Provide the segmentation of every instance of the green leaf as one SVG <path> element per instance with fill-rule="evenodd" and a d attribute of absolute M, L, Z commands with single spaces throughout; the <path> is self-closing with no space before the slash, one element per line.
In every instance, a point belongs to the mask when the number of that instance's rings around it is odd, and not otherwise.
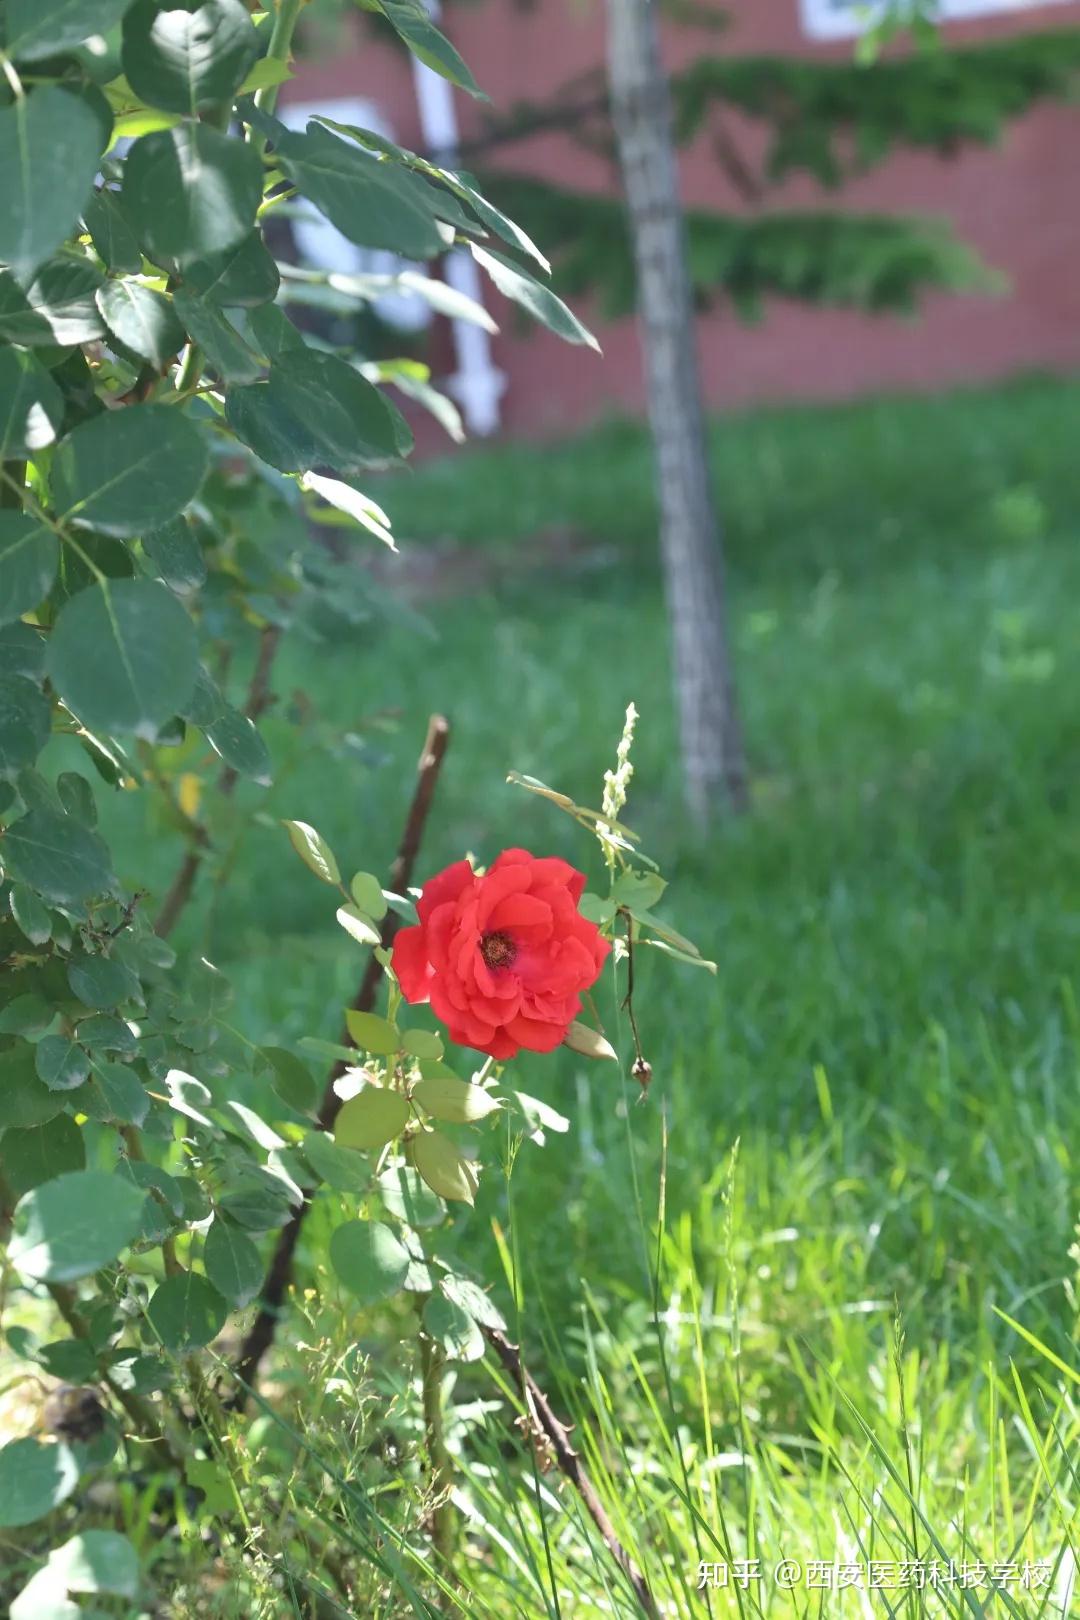
<path fill-rule="evenodd" d="M 96 1014 L 80 1020 L 78 1027 L 78 1040 L 93 1052 L 118 1052 L 133 1056 L 139 1044 L 128 1025 L 120 1019 L 105 1014 Z"/>
<path fill-rule="evenodd" d="M 568 1027 L 563 1044 L 573 1051 L 591 1058 L 617 1061 L 617 1053 L 611 1044 L 598 1032 L 575 1020 Z"/>
<path fill-rule="evenodd" d="M 330 1238 L 329 1257 L 332 1268 L 344 1287 L 364 1305 L 371 1305 L 390 1297 L 401 1288 L 409 1268 L 409 1253 L 391 1229 L 380 1222 L 355 1220 L 336 1227 Z"/>
<path fill-rule="evenodd" d="M 218 1216 L 211 1226 L 204 1245 L 203 1260 L 209 1280 L 233 1308 L 242 1308 L 257 1296 L 263 1284 L 264 1268 L 258 1249 L 248 1236 L 236 1226 Z"/>
<path fill-rule="evenodd" d="M 9 1259 L 24 1278 L 50 1282 L 71 1281 L 90 1274 L 113 1262 L 138 1234 L 142 1221 L 146 1194 L 121 1177 L 94 1170 L 81 1170 L 62 1175 L 25 1194 L 17 1203 L 13 1219 L 14 1234 L 9 1247 Z"/>
<path fill-rule="evenodd" d="M 250 71 L 240 87 L 238 94 L 252 94 L 262 89 L 276 87 L 292 78 L 293 74 L 287 63 L 277 58 L 267 56 L 259 60 Z"/>
<path fill-rule="evenodd" d="M 456 1273 L 449 1273 L 441 1279 L 441 1287 L 447 1297 L 470 1315 L 478 1324 L 502 1331 L 506 1331 L 506 1321 L 486 1291 L 469 1278 Z"/>
<path fill-rule="evenodd" d="M 0 1143 L 0 1160 L 8 1183 L 14 1196 L 21 1197 L 32 1189 L 67 1173 L 82 1170 L 85 1165 L 85 1147 L 83 1133 L 69 1114 L 61 1113 L 39 1125 L 7 1128 Z"/>
<path fill-rule="evenodd" d="M 124 347 L 160 371 L 175 357 L 185 340 L 185 332 L 173 310 L 173 302 L 161 293 L 132 280 L 108 279 L 98 291 L 95 300 L 108 329 Z"/>
<path fill-rule="evenodd" d="M 337 909 L 336 920 L 352 938 L 362 945 L 377 946 L 381 943 L 381 936 L 377 927 L 355 906 L 349 905 Z"/>
<path fill-rule="evenodd" d="M 411 1162 L 429 1187 L 442 1198 L 473 1204 L 478 1186 L 478 1174 L 473 1164 L 462 1157 L 449 1139 L 440 1132 L 422 1132 L 409 1140 L 407 1151 Z"/>
<path fill-rule="evenodd" d="M 207 469 L 208 453 L 203 433 L 175 409 L 158 405 L 143 405 L 102 414 L 74 429 L 56 449 L 53 471 L 54 498 L 66 522 L 76 521 L 107 534 L 128 538 L 158 528 L 179 514 L 198 492 Z"/>
<path fill-rule="evenodd" d="M 205 582 L 207 575 L 206 561 L 202 549 L 186 519 L 180 515 L 161 527 L 144 533 L 142 539 L 143 550 L 165 583 L 174 591 L 188 592 L 198 588 Z"/>
<path fill-rule="evenodd" d="M 334 134 L 320 124 L 311 123 L 304 133 L 290 132 L 276 140 L 274 152 L 283 170 L 302 192 L 348 239 L 368 248 L 389 250 L 423 262 L 443 252 L 446 246 L 439 228 L 439 199 L 433 188 L 412 171 L 365 151 Z"/>
<path fill-rule="evenodd" d="M 54 533 L 22 513 L 10 510 L 0 510 L 0 623 L 15 620 L 37 607 L 49 592 L 56 574 L 59 556 L 59 542 Z"/>
<path fill-rule="evenodd" d="M 302 1150 L 304 1158 L 320 1181 L 336 1191 L 361 1194 L 368 1191 L 371 1181 L 371 1166 L 369 1161 L 355 1150 L 338 1144 L 321 1130 L 312 1130 L 304 1138 Z"/>
<path fill-rule="evenodd" d="M 340 473 L 358 473 L 373 463 L 399 457 L 393 414 L 378 389 L 341 357 L 305 348 L 288 349 L 271 367 L 267 382 L 230 390 L 226 402 L 226 417 L 233 429 L 257 454 L 281 471 L 304 472 L 324 463 Z"/>
<path fill-rule="evenodd" d="M 260 1181 L 252 1180 L 238 1190 L 219 1199 L 219 1209 L 248 1230 L 258 1233 L 268 1231 L 280 1225 L 289 1212 L 289 1199 L 283 1183 L 272 1175 L 259 1171 Z"/>
<path fill-rule="evenodd" d="M 79 1467 L 73 1454 L 65 1445 L 44 1443 L 31 1436 L 12 1441 L 0 1448 L 0 1528 L 15 1528 L 30 1524 L 42 1517 L 70 1496 L 78 1483 Z"/>
<path fill-rule="evenodd" d="M 647 911 L 660 900 L 667 887 L 666 881 L 657 873 L 624 872 L 614 884 L 611 898 L 617 906 L 625 907 L 633 912 Z"/>
<path fill-rule="evenodd" d="M 529 1138 L 544 1145 L 544 1131 L 557 1131 L 562 1137 L 570 1128 L 570 1121 L 552 1108 L 551 1103 L 542 1102 L 540 1097 L 529 1097 L 528 1092 L 509 1092 L 506 1102 L 511 1102 L 519 1109 L 528 1129 Z"/>
<path fill-rule="evenodd" d="M 529 235 L 514 221 L 497 208 L 477 190 L 471 175 L 437 168 L 433 172 L 461 198 L 488 229 L 512 247 L 532 258 L 548 276 L 551 272 L 550 262 Z"/>
<path fill-rule="evenodd" d="M 306 865 L 323 881 L 335 886 L 340 885 L 340 872 L 335 858 L 329 847 L 315 829 L 305 822 L 294 820 L 283 820 L 282 824 L 286 829 L 294 848 Z"/>
<path fill-rule="evenodd" d="M 139 1126 L 143 1123 L 150 1109 L 150 1098 L 138 1076 L 129 1066 L 118 1062 L 108 1062 L 95 1059 L 91 1066 L 91 1075 L 77 1102 L 85 1114 L 99 1121 Z"/>
<path fill-rule="evenodd" d="M 90 783 L 80 774 L 71 770 L 60 773 L 57 779 L 57 793 L 65 813 L 89 826 L 95 826 L 97 818 L 97 808 Z"/>
<path fill-rule="evenodd" d="M 465 63 L 451 43 L 434 25 L 423 0 L 372 0 L 372 6 L 382 12 L 414 56 L 436 73 L 475 97 L 486 99 Z"/>
<path fill-rule="evenodd" d="M 263 167 L 254 149 L 199 122 L 153 132 L 137 139 L 125 160 L 123 198 L 125 206 L 152 258 L 184 265 L 228 249 L 251 233 L 262 192 Z"/>
<path fill-rule="evenodd" d="M 23 674 L 40 683 L 44 678 L 44 659 L 46 647 L 46 639 L 39 630 L 26 623 L 15 622 L 7 625 L 0 624 L 0 672 Z M 0 557 L 0 593 L 5 581 L 2 559 Z M 0 512 L 0 537 L 5 531 L 3 520 L 6 515 L 17 516 Z"/>
<path fill-rule="evenodd" d="M 483 1119 L 501 1106 L 500 1099 L 482 1087 L 451 1077 L 436 1077 L 419 1080 L 412 1088 L 412 1096 L 424 1111 L 441 1121 L 453 1123 L 471 1123 Z"/>
<path fill-rule="evenodd" d="M 0 1011 L 0 1034 L 16 1034 L 31 1037 L 44 1031 L 54 1019 L 54 1009 L 35 990 L 16 996 L 7 1002 Z"/>
<path fill-rule="evenodd" d="M 50 1090 L 59 1091 L 72 1090 L 83 1084 L 89 1075 L 90 1063 L 88 1055 L 73 1037 L 66 1035 L 46 1035 L 38 1043 L 35 1049 L 35 1065 L 38 1076 Z"/>
<path fill-rule="evenodd" d="M 252 311 L 248 317 L 248 326 L 261 351 L 274 362 L 291 351 L 301 350 L 306 347 L 302 334 L 277 303 L 268 303 Z"/>
<path fill-rule="evenodd" d="M 43 944 L 50 938 L 52 931 L 52 920 L 47 909 L 30 889 L 17 884 L 12 886 L 9 897 L 9 903 L 12 916 L 20 930 L 31 943 L 37 945 Z"/>
<path fill-rule="evenodd" d="M 359 1048 L 374 1054 L 385 1055 L 397 1052 L 401 1045 L 401 1034 L 388 1020 L 371 1013 L 350 1009 L 346 1013 L 346 1024 L 350 1035 Z"/>
<path fill-rule="evenodd" d="M 300 480 L 301 488 L 314 493 L 331 506 L 347 515 L 375 536 L 392 551 L 397 552 L 397 546 L 391 530 L 391 521 L 387 513 L 372 499 L 344 482 L 307 471 Z"/>
<path fill-rule="evenodd" d="M 222 715 L 210 726 L 206 728 L 206 735 L 212 746 L 225 763 L 239 774 L 250 778 L 263 785 L 269 785 L 272 776 L 269 752 L 253 721 L 231 706 L 226 706 Z"/>
<path fill-rule="evenodd" d="M 180 287 L 174 295 L 173 303 L 179 317 L 193 341 L 201 347 L 210 368 L 219 373 L 227 383 L 249 384 L 261 375 L 263 363 L 251 350 L 228 320 L 215 305 Z"/>
<path fill-rule="evenodd" d="M 276 296 L 280 283 L 280 271 L 257 229 L 223 253 L 190 262 L 184 269 L 184 281 L 194 294 L 224 306 L 252 307 L 266 304 Z M 256 332 L 256 341 L 261 342 Z"/>
<path fill-rule="evenodd" d="M 410 1117 L 409 1103 L 401 1093 L 370 1085 L 343 1105 L 336 1119 L 334 1129 L 335 1140 L 339 1147 L 366 1150 L 380 1148 L 400 1135 Z"/>
<path fill-rule="evenodd" d="M 299 1058 L 289 1050 L 278 1046 L 269 1045 L 260 1048 L 260 1056 L 271 1068 L 273 1075 L 272 1086 L 277 1095 L 290 1106 L 302 1113 L 311 1113 L 317 1099 L 315 1082 L 309 1071 Z"/>
<path fill-rule="evenodd" d="M 35 270 L 74 230 L 93 183 L 104 142 L 98 118 L 86 101 L 49 84 L 0 109 L 0 259 L 19 273 Z"/>
<path fill-rule="evenodd" d="M 523 308 L 537 320 L 564 340 L 576 345 L 586 345 L 600 353 L 600 347 L 596 339 L 582 324 L 564 302 L 547 287 L 501 254 L 470 242 L 470 248 L 476 260 L 487 272 L 498 291 Z"/>
<path fill-rule="evenodd" d="M 32 765 L 49 737 L 51 725 L 51 706 L 48 700 L 33 682 L 21 675 L 0 676 L 0 776 L 14 779 L 22 768 Z"/>
<path fill-rule="evenodd" d="M 31 61 L 48 58 L 71 49 L 95 35 L 105 35 L 119 22 L 131 0 L 7 0 L 5 16 L 8 54 L 18 61 Z"/>
<path fill-rule="evenodd" d="M 93 341 L 104 334 L 105 329 L 94 297 L 104 278 L 88 260 L 55 258 L 42 265 L 34 279 L 25 290 L 7 272 L 0 272 L 0 338 L 25 346 L 75 345 Z"/>
<path fill-rule="evenodd" d="M 609 923 L 613 920 L 616 912 L 616 904 L 613 899 L 585 891 L 580 898 L 578 908 L 580 915 L 597 926 Z"/>
<path fill-rule="evenodd" d="M 388 908 L 379 879 L 372 874 L 360 871 L 353 876 L 350 883 L 350 891 L 357 906 L 365 915 L 376 921 L 380 921 L 386 914 Z"/>
<path fill-rule="evenodd" d="M 430 1295 L 423 1308 L 422 1317 L 424 1329 L 428 1336 L 440 1345 L 449 1359 L 469 1362 L 481 1359 L 484 1352 L 484 1338 L 473 1318 L 460 1306 L 446 1297 L 441 1291 L 437 1290 Z"/>
<path fill-rule="evenodd" d="M 30 456 L 54 442 L 63 416 L 64 404 L 60 390 L 45 369 L 31 353 L 6 347 L 0 350 L 0 461 Z"/>
<path fill-rule="evenodd" d="M 109 889 L 114 882 L 109 851 L 100 836 L 71 819 L 39 807 L 9 825 L 0 844 L 0 854 L 6 871 L 36 891 L 49 903 L 59 905 L 76 905 Z"/>
<path fill-rule="evenodd" d="M 389 1214 L 413 1227 L 420 1228 L 441 1225 L 447 1215 L 445 1205 L 424 1183 L 415 1170 L 407 1166 L 399 1166 L 385 1171 L 377 1178 L 376 1185 L 384 1206 Z"/>
<path fill-rule="evenodd" d="M 182 1353 L 206 1345 L 222 1330 L 227 1314 L 227 1304 L 220 1292 L 202 1276 L 190 1270 L 181 1270 L 160 1284 L 150 1299 L 147 1309 L 148 1325 L 166 1349 Z"/>
<path fill-rule="evenodd" d="M 124 212 L 118 193 L 106 186 L 93 194 L 83 211 L 83 221 L 97 252 L 107 269 L 119 274 L 137 274 L 142 268 L 142 256 L 137 239 Z"/>
<path fill-rule="evenodd" d="M 127 1537 L 115 1531 L 98 1529 L 84 1531 L 50 1553 L 46 1568 L 61 1591 L 81 1594 L 103 1593 L 135 1599 L 139 1588 L 139 1566 L 137 1554 Z"/>
<path fill-rule="evenodd" d="M 157 0 L 139 0 L 125 15 L 121 59 L 125 76 L 138 98 L 150 106 L 192 116 L 232 97 L 259 54 L 259 38 L 241 0 L 210 0 L 192 9 L 159 7 Z"/>
<path fill-rule="evenodd" d="M 86 1341 L 70 1338 L 51 1342 L 42 1346 L 39 1355 L 40 1363 L 50 1375 L 66 1382 L 82 1385 L 96 1381 L 99 1375 L 98 1359 L 92 1347 Z"/>
<path fill-rule="evenodd" d="M 106 581 L 78 593 L 60 610 L 46 656 L 48 673 L 62 700 L 88 727 L 106 732 L 130 731 L 153 740 L 159 728 L 190 701 L 199 665 L 195 626 L 177 599 L 160 583 L 147 580 Z"/>
<path fill-rule="evenodd" d="M 67 965 L 67 978 L 73 994 L 86 1006 L 100 1010 L 112 1010 L 128 1000 L 142 1000 L 140 983 L 136 974 L 121 960 L 101 955 L 81 955 L 72 956 Z"/>
<path fill-rule="evenodd" d="M 436 1063 L 442 1055 L 442 1038 L 431 1029 L 406 1029 L 402 1039 L 402 1051 L 406 1051 L 411 1058 L 422 1058 L 430 1063 Z"/>
<path fill-rule="evenodd" d="M 202 1082 L 178 1069 L 172 1069 L 166 1074 L 165 1085 L 170 1107 L 201 1125 L 213 1129 L 213 1122 L 202 1110 L 205 1106 L 212 1105 L 212 1094 Z"/>

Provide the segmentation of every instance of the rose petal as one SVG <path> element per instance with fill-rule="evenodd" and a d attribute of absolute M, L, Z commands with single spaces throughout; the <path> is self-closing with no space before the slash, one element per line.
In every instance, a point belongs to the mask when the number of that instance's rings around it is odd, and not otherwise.
<path fill-rule="evenodd" d="M 432 971 L 429 965 L 424 929 L 419 925 L 398 931 L 395 937 L 392 956 L 392 965 L 405 999 L 411 1003 L 427 1002 Z"/>
<path fill-rule="evenodd" d="M 472 868 L 466 859 L 453 864 L 431 878 L 425 884 L 417 904 L 417 910 L 421 923 L 426 923 L 437 906 L 457 899 L 476 879 Z"/>

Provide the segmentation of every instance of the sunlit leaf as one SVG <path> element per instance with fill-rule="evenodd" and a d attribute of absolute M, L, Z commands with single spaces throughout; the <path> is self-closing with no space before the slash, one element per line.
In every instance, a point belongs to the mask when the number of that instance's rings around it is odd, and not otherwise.
<path fill-rule="evenodd" d="M 0 260 L 20 272 L 32 271 L 63 242 L 75 227 L 92 186 L 104 144 L 98 119 L 85 101 L 50 84 L 0 109 Z"/>
<path fill-rule="evenodd" d="M 330 1238 L 329 1257 L 333 1270 L 346 1289 L 363 1305 L 371 1305 L 391 1296 L 401 1288 L 409 1268 L 408 1252 L 393 1231 L 382 1223 L 371 1221 L 350 1221 L 336 1228 Z"/>
<path fill-rule="evenodd" d="M 86 1276 L 115 1260 L 135 1238 L 141 1226 L 146 1194 L 121 1177 L 96 1170 L 81 1170 L 62 1175 L 25 1194 L 15 1208 L 8 1258 L 24 1278 L 61 1283 Z"/>

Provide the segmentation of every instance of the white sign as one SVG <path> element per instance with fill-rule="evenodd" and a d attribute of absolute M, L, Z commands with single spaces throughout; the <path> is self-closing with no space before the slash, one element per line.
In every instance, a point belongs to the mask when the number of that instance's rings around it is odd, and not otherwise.
<path fill-rule="evenodd" d="M 804 31 L 811 37 L 818 39 L 850 38 L 862 32 L 871 23 L 879 20 L 887 8 L 887 0 L 812 0 L 800 0 Z M 944 22 L 993 14 L 1021 12 L 1034 9 L 1040 4 L 1063 3 L 1063 0 L 937 0 L 937 20 Z"/>

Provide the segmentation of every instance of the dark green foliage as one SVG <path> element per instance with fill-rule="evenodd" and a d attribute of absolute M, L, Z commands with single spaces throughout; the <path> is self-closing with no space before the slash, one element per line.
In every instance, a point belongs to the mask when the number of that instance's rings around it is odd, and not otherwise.
<path fill-rule="evenodd" d="M 677 138 L 685 143 L 708 128 L 710 114 L 730 107 L 768 126 L 769 144 L 764 166 L 767 179 L 773 182 L 798 169 L 809 171 L 822 185 L 835 186 L 905 146 L 927 147 L 949 157 L 965 142 L 997 143 L 1008 123 L 1045 99 L 1072 100 L 1080 86 L 1080 30 L 1066 29 L 965 47 L 947 48 L 867 64 L 764 56 L 739 58 L 703 57 L 672 78 Z"/>
<path fill-rule="evenodd" d="M 999 283 L 940 222 L 823 212 L 727 216 L 692 210 L 686 215 L 690 274 L 697 301 L 702 308 L 719 298 L 729 298 L 743 320 L 760 319 L 763 299 L 777 295 L 820 305 L 840 305 L 874 312 L 911 313 L 925 290 L 991 290 Z M 557 284 L 565 296 L 595 293 L 608 317 L 625 315 L 634 309 L 635 286 L 627 216 L 617 199 L 560 190 L 532 178 L 490 174 L 482 180 L 488 195 L 515 214 L 553 252 Z"/>
<path fill-rule="evenodd" d="M 831 189 L 903 148 L 920 147 L 951 157 L 966 143 L 996 144 L 1009 123 L 1046 99 L 1073 100 L 1080 85 L 1080 30 L 1065 29 L 954 49 L 924 49 L 911 55 L 868 62 L 758 56 L 700 55 L 670 78 L 675 138 L 681 145 L 709 137 L 717 164 L 752 211 L 745 217 L 689 209 L 687 227 L 692 282 L 700 303 L 727 294 L 743 317 L 756 318 L 769 295 L 879 311 L 908 312 L 931 290 L 987 290 L 992 284 L 984 268 L 942 225 L 917 219 L 813 212 L 768 214 L 769 188 L 800 169 Z M 485 175 L 486 192 L 513 209 L 560 256 L 559 279 L 565 292 L 598 291 L 608 315 L 633 309 L 634 285 L 625 221 L 608 201 L 505 172 Z M 589 150 L 613 151 L 603 71 L 594 68 L 576 76 L 544 104 L 519 103 L 469 148 L 472 160 L 482 164 L 532 133 L 562 131 Z M 725 113 L 766 126 L 766 149 L 758 165 L 741 150 L 740 133 Z"/>

